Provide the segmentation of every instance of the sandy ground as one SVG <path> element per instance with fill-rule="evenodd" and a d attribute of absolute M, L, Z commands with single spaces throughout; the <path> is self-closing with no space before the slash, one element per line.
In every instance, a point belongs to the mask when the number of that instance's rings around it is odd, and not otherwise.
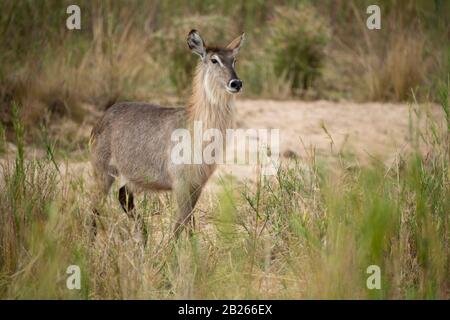
<path fill-rule="evenodd" d="M 305 147 L 315 146 L 319 155 L 329 155 L 331 150 L 331 138 L 334 142 L 333 151 L 337 152 L 344 147 L 361 156 L 367 153 L 374 155 L 385 155 L 396 151 L 407 141 L 409 117 L 409 106 L 400 104 L 391 104 L 369 103 L 362 104 L 352 103 L 338 103 L 325 101 L 309 102 L 290 101 L 286 102 L 268 101 L 240 101 L 237 107 L 238 126 L 260 128 L 280 128 L 281 153 L 284 154 L 289 151 L 294 152 L 301 156 L 305 154 Z M 328 133 L 323 130 L 324 125 Z"/>
<path fill-rule="evenodd" d="M 317 156 L 332 160 L 339 151 L 354 154 L 359 162 L 376 157 L 384 161 L 390 161 L 400 152 L 404 152 L 407 145 L 409 134 L 410 108 L 407 104 L 375 103 L 363 103 L 319 101 L 312 102 L 294 101 L 248 100 L 238 100 L 236 106 L 236 127 L 241 128 L 266 129 L 280 129 L 280 151 L 281 159 L 292 157 L 304 158 L 313 147 Z M 254 176 L 255 168 L 239 165 L 221 165 L 216 172 L 213 181 L 225 174 L 232 174 L 240 178 L 250 178 Z M 89 166 L 88 162 L 74 162 L 60 165 L 63 172 L 67 169 L 70 174 L 90 177 Z M 89 135 L 91 127 L 86 124 L 86 128 L 81 128 L 84 135 Z M 439 116 L 438 107 L 431 107 L 432 112 Z"/>
<path fill-rule="evenodd" d="M 236 126 L 242 128 L 257 128 L 280 129 L 280 149 L 281 159 L 295 156 L 301 159 L 310 156 L 313 148 L 318 157 L 332 161 L 339 152 L 354 155 L 358 162 L 363 163 L 375 158 L 385 162 L 388 166 L 399 153 L 408 152 L 408 147 L 411 107 L 406 104 L 378 103 L 363 103 L 319 101 L 312 102 L 294 101 L 242 100 L 237 103 L 236 110 Z M 226 166 L 219 169 L 218 174 L 225 172 L 240 176 L 252 177 L 252 172 L 251 168 L 239 166 Z M 436 117 L 442 116 L 437 106 L 430 106 L 431 113 Z M 419 125 L 424 126 L 424 120 Z"/>

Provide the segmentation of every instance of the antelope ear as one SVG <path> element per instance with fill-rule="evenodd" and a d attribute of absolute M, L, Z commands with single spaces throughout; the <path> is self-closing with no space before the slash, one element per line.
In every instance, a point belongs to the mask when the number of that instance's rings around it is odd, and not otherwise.
<path fill-rule="evenodd" d="M 242 34 L 230 42 L 226 47 L 226 49 L 232 50 L 232 52 L 233 56 L 237 55 L 245 39 L 245 33 L 242 33 Z"/>
<path fill-rule="evenodd" d="M 194 29 L 189 32 L 187 39 L 187 43 L 192 52 L 199 55 L 203 61 L 206 56 L 206 48 L 205 43 L 201 37 L 197 30 Z"/>

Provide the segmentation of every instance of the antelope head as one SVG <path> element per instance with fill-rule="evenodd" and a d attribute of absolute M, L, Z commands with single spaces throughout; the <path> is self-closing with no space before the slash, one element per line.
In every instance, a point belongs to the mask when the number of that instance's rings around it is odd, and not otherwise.
<path fill-rule="evenodd" d="M 243 82 L 238 76 L 235 69 L 236 61 L 236 57 L 244 41 L 244 33 L 232 41 L 225 47 L 208 47 L 205 42 L 197 31 L 192 29 L 188 35 L 187 42 L 189 47 L 192 52 L 200 56 L 201 62 L 198 67 L 203 76 L 203 84 L 207 92 L 219 94 L 218 90 L 224 92 L 231 94 L 234 94 L 240 92 L 243 86 Z"/>

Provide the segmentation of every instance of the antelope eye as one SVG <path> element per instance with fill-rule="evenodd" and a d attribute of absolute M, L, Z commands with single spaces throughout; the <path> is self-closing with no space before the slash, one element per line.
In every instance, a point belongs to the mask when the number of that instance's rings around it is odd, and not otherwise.
<path fill-rule="evenodd" d="M 217 64 L 219 62 L 217 60 L 213 58 L 212 60 L 211 58 L 211 62 L 214 64 Z"/>

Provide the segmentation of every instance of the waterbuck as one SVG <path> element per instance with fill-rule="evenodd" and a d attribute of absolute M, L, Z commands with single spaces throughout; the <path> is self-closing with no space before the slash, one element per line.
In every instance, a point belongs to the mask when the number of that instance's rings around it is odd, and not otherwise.
<path fill-rule="evenodd" d="M 215 169 L 215 164 L 175 164 L 171 159 L 171 150 L 174 144 L 170 137 L 173 131 L 180 128 L 192 130 L 194 121 L 201 121 L 204 129 L 217 129 L 223 132 L 233 124 L 233 106 L 235 94 L 242 90 L 242 82 L 238 77 L 235 70 L 236 57 L 244 40 L 244 33 L 232 41 L 225 47 L 208 47 L 200 35 L 196 30 L 191 30 L 186 41 L 191 51 L 200 57 L 193 80 L 192 92 L 186 108 L 171 108 L 137 102 L 123 102 L 112 105 L 94 127 L 91 134 L 91 161 L 98 188 L 104 198 L 108 193 L 115 179 L 119 183 L 119 200 L 122 207 L 127 214 L 134 216 L 133 192 L 167 190 L 172 190 L 177 204 L 178 217 L 173 231 L 177 237 L 182 229 L 191 218 L 193 209 L 205 184 Z"/>

